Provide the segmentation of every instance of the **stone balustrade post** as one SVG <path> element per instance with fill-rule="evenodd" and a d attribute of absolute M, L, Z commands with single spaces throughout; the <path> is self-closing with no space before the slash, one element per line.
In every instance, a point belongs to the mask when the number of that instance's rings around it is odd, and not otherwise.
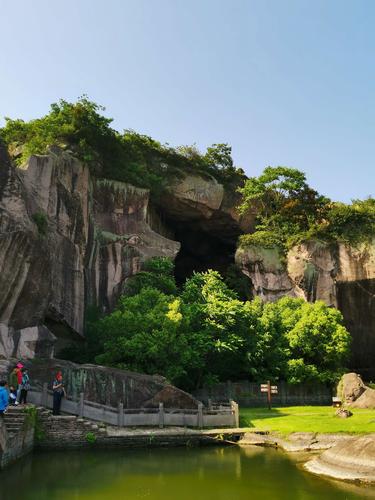
<path fill-rule="evenodd" d="M 202 403 L 198 403 L 198 420 L 197 425 L 198 423 L 198 428 L 203 428 L 203 405 Z"/>
<path fill-rule="evenodd" d="M 48 407 L 48 385 L 47 383 L 43 383 L 41 399 L 41 405 L 45 407 Z"/>
<path fill-rule="evenodd" d="M 164 426 L 164 406 L 162 402 L 160 402 L 159 405 L 159 428 L 163 428 Z"/>
<path fill-rule="evenodd" d="M 123 427 L 124 425 L 124 406 L 122 402 L 119 402 L 118 405 L 118 425 L 119 427 Z"/>
<path fill-rule="evenodd" d="M 238 428 L 239 428 L 239 406 L 235 401 L 231 400 L 231 407 L 233 418 L 233 427 Z"/>
<path fill-rule="evenodd" d="M 80 394 L 78 405 L 78 410 L 77 412 L 79 417 L 83 417 L 84 415 L 84 394 L 82 391 Z"/>

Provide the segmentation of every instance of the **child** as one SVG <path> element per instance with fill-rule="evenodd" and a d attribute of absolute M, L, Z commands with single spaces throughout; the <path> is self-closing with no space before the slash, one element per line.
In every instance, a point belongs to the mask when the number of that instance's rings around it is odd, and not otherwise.
<path fill-rule="evenodd" d="M 10 386 L 9 395 L 9 404 L 13 406 L 19 404 L 17 400 L 17 389 L 12 385 Z"/>

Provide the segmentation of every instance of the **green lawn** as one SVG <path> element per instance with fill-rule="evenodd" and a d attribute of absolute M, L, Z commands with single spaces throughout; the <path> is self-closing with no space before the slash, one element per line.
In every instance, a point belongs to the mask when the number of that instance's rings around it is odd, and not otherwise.
<path fill-rule="evenodd" d="M 255 429 L 271 431 L 277 431 L 281 433 L 286 434 L 293 432 L 308 432 L 331 433 L 341 432 L 354 433 L 366 433 L 375 432 L 375 410 L 370 410 L 352 409 L 353 416 L 347 419 L 343 419 L 335 416 L 335 408 L 324 406 L 300 406 L 298 407 L 285 407 L 274 408 L 271 410 L 259 408 L 240 408 L 240 426 Z"/>

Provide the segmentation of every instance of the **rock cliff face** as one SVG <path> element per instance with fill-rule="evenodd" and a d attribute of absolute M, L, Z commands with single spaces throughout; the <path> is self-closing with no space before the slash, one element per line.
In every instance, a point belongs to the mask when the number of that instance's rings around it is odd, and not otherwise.
<path fill-rule="evenodd" d="M 96 306 L 105 313 L 113 309 L 127 279 L 139 271 L 144 261 L 154 256 L 167 256 L 176 259 L 177 276 L 182 281 L 195 270 L 218 269 L 222 271 L 233 261 L 237 237 L 250 222 L 236 212 L 237 195 L 231 195 L 213 177 L 182 173 L 171 180 L 162 197 L 151 202 L 149 191 L 125 183 L 92 177 L 87 167 L 69 152 L 52 147 L 47 155 L 33 155 L 22 169 L 13 166 L 4 148 L 0 147 L 0 356 L 29 358 L 35 355 L 53 356 L 54 333 L 58 335 L 60 345 L 62 336 L 84 335 L 84 321 L 88 306 Z"/>
<path fill-rule="evenodd" d="M 375 354 L 375 240 L 371 243 L 363 244 L 356 248 L 340 243 L 332 245 L 316 241 L 308 241 L 293 248 L 284 257 L 277 248 L 238 248 L 236 255 L 236 261 L 243 271 L 251 280 L 254 295 L 259 296 L 266 300 L 275 300 L 283 296 L 300 297 L 308 301 L 322 300 L 328 304 L 339 308 L 343 314 L 345 323 L 353 337 L 351 366 L 366 377 L 373 377 L 375 373 L 373 361 Z"/>
<path fill-rule="evenodd" d="M 46 156 L 32 156 L 22 170 L 13 167 L 5 151 L 1 148 L 0 164 L 0 356 L 29 356 L 41 350 L 45 354 L 52 354 L 52 334 L 47 334 L 44 323 L 63 324 L 73 332 L 83 335 L 85 312 L 89 304 L 97 306 L 106 311 L 113 307 L 121 291 L 125 280 L 138 271 L 143 261 L 151 256 L 166 256 L 175 257 L 179 249 L 179 243 L 164 237 L 152 230 L 146 221 L 149 192 L 123 183 L 92 179 L 86 167 L 69 153 L 54 149 Z"/>
<path fill-rule="evenodd" d="M 294 248 L 285 257 L 275 248 L 235 248 L 239 234 L 253 229 L 253 216 L 243 218 L 235 208 L 239 201 L 237 191 L 226 189 L 211 176 L 184 172 L 171 179 L 162 197 L 150 199 L 149 191 L 124 183 L 91 177 L 88 168 L 67 151 L 52 147 L 47 155 L 31 157 L 23 169 L 14 168 L 5 150 L 0 144 L 0 356 L 31 357 L 35 355 L 52 356 L 54 335 L 83 335 L 85 316 L 89 305 L 98 306 L 104 313 L 112 310 L 128 278 L 138 272 L 145 260 L 154 256 L 168 256 L 175 259 L 177 280 L 181 282 L 193 272 L 212 268 L 223 272 L 235 261 L 251 281 L 253 293 L 267 300 L 275 300 L 285 295 L 299 297 L 309 301 L 320 299 L 342 310 L 346 324 L 354 339 L 351 367 L 367 378 L 375 376 L 373 361 L 375 354 L 375 242 L 355 248 L 342 244 L 329 245 L 316 241 L 308 241 Z"/>

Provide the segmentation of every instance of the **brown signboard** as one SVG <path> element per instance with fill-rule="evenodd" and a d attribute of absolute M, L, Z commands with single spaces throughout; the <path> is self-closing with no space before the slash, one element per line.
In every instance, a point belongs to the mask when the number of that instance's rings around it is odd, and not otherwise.
<path fill-rule="evenodd" d="M 272 386 L 271 385 L 270 381 L 268 381 L 267 384 L 260 384 L 260 391 L 262 392 L 267 393 L 267 397 L 268 405 L 269 409 L 271 409 L 271 394 L 278 394 L 278 388 L 276 385 Z"/>

